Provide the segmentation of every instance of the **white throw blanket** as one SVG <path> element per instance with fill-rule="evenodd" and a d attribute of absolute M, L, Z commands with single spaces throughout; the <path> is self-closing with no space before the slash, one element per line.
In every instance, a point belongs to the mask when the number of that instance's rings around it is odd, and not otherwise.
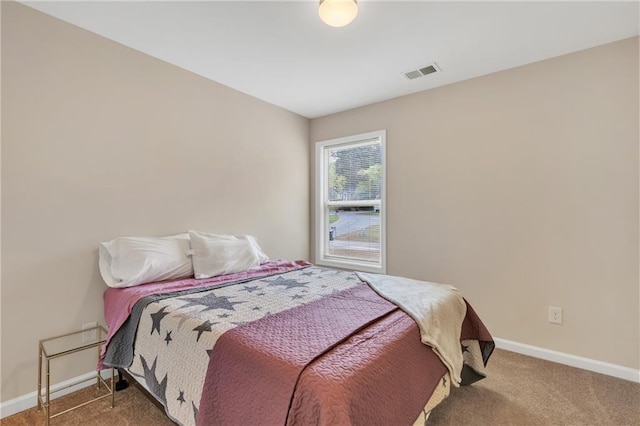
<path fill-rule="evenodd" d="M 466 314 L 466 304 L 459 292 L 455 287 L 448 285 L 421 281 L 400 277 L 357 272 L 358 277 L 384 298 L 395 304 L 415 320 L 420 330 L 422 343 L 431 347 L 448 369 L 455 386 L 459 386 L 461 379 L 460 375 L 463 367 L 463 359 L 460 342 L 462 324 Z"/>

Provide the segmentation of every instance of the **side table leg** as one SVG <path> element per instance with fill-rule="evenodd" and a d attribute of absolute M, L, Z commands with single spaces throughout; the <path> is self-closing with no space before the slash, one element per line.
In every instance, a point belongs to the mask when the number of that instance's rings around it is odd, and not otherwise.
<path fill-rule="evenodd" d="M 96 384 L 97 382 L 97 388 L 99 391 L 101 386 L 100 382 L 101 370 L 98 370 L 97 368 Z M 99 345 L 97 349 L 97 355 L 98 363 L 99 365 L 100 358 L 100 354 L 101 348 Z"/>
<path fill-rule="evenodd" d="M 49 426 L 50 422 L 50 361 L 48 358 L 46 361 L 46 397 L 45 408 L 47 420 L 47 426 Z"/>
<path fill-rule="evenodd" d="M 43 343 L 39 342 L 38 349 L 38 379 L 37 384 L 38 382 L 37 389 L 37 411 L 39 411 L 42 407 L 41 395 L 42 383 L 42 344 Z"/>

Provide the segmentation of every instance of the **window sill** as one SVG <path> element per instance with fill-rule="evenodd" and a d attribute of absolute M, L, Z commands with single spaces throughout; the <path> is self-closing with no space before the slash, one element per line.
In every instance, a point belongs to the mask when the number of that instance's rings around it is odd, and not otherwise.
<path fill-rule="evenodd" d="M 368 272 L 372 273 L 385 274 L 386 270 L 384 266 L 377 266 L 367 262 L 360 262 L 352 260 L 345 260 L 323 259 L 318 259 L 315 263 L 320 266 L 324 266 L 342 269 L 357 271 Z"/>

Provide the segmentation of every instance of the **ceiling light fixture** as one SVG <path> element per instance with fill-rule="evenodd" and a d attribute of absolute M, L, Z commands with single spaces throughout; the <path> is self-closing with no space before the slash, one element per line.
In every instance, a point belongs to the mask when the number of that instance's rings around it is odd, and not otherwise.
<path fill-rule="evenodd" d="M 328 25 L 334 27 L 342 27 L 347 25 L 353 21 L 357 15 L 358 11 L 357 0 L 320 0 L 318 11 L 321 20 Z"/>

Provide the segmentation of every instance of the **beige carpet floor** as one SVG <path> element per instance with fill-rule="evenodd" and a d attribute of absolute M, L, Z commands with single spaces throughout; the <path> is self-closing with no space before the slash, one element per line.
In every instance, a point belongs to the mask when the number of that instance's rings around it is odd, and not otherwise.
<path fill-rule="evenodd" d="M 489 362 L 487 378 L 471 386 L 452 389 L 451 395 L 432 412 L 428 425 L 640 425 L 640 384 L 540 360 L 501 350 L 496 350 Z M 174 424 L 133 385 L 126 390 L 116 393 L 115 407 L 111 410 L 107 399 L 89 405 L 61 416 L 52 420 L 51 425 L 115 425 L 160 426 Z M 44 414 L 33 408 L 0 421 L 1 426 L 45 425 Z M 54 401 L 54 406 L 60 410 L 88 397 L 96 389 L 88 388 Z"/>

